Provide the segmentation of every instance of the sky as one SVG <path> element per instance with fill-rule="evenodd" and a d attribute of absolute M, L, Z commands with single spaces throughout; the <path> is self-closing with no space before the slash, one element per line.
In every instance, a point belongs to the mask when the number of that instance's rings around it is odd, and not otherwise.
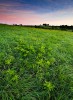
<path fill-rule="evenodd" d="M 73 0 L 0 0 L 0 23 L 11 24 L 16 24 L 31 25 L 39 25 L 44 23 L 52 25 L 73 25 Z"/>

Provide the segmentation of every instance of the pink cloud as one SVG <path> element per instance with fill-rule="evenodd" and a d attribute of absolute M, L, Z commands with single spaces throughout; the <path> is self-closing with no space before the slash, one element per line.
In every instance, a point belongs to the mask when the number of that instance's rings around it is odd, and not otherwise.
<path fill-rule="evenodd" d="M 35 25 L 40 24 L 47 23 L 53 25 L 58 25 L 65 24 L 72 25 L 73 23 L 73 8 L 61 10 L 57 11 L 52 13 L 53 12 L 49 13 L 42 13 L 44 14 L 34 12 L 33 10 L 21 10 L 9 9 L 11 5 L 13 8 L 13 4 L 5 4 L 7 5 L 3 4 L 0 4 L 0 23 L 4 23 L 15 24 L 24 24 L 28 25 L 26 24 L 32 25 L 30 24 L 34 25 L 37 24 Z M 21 7 L 21 4 L 16 5 L 14 6 L 19 6 L 20 5 Z"/>
<path fill-rule="evenodd" d="M 11 23 L 11 24 L 15 23 L 20 24 L 38 24 L 39 23 L 41 19 L 38 15 L 31 11 L 25 11 L 27 10 L 23 11 L 16 11 L 18 10 L 14 11 L 15 12 L 10 14 L 10 13 L 1 14 L 0 17 L 0 22 Z"/>
<path fill-rule="evenodd" d="M 9 23 L 14 24 L 12 23 L 23 24 L 28 24 L 33 23 L 31 24 L 37 23 L 35 22 L 39 20 L 37 19 L 39 19 L 37 14 L 34 14 L 36 13 L 30 10 L 22 10 L 10 9 L 10 7 L 15 7 L 19 6 L 17 7 L 21 6 L 19 7 L 28 5 L 29 7 L 29 4 L 21 4 L 17 3 L 19 4 L 0 4 L 0 22 Z"/>

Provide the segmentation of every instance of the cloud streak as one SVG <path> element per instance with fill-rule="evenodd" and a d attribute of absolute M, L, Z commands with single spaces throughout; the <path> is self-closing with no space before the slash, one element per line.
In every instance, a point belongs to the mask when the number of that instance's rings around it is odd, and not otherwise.
<path fill-rule="evenodd" d="M 18 24 L 24 24 L 28 25 L 27 24 L 31 25 L 32 23 L 32 25 L 39 24 L 48 23 L 52 25 L 59 25 L 63 24 L 72 25 L 73 23 L 72 24 L 73 20 L 73 1 L 71 0 L 64 0 L 66 1 L 60 0 L 39 0 L 41 1 L 37 0 L 38 1 L 34 0 L 15 0 L 11 1 L 7 0 L 8 1 L 3 0 L 0 4 L 0 22 L 4 23 L 15 24 L 13 23 Z M 35 1 L 37 2 L 34 2 Z"/>

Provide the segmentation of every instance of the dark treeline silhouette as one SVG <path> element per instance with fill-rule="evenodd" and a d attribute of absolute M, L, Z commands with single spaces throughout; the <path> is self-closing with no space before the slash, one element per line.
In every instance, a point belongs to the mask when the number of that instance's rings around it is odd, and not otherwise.
<path fill-rule="evenodd" d="M 67 25 L 63 25 L 57 26 L 51 25 L 44 23 L 45 24 L 40 25 L 42 24 L 38 25 L 26 25 L 18 24 L 20 25 L 16 24 L 13 24 L 13 26 L 20 26 L 25 27 L 29 27 L 34 28 L 32 27 L 37 28 L 48 29 L 55 30 L 59 30 L 72 31 L 73 33 L 73 25 L 69 26 Z M 6 24 L 0 23 L 0 25 L 9 25 L 7 24 Z"/>
<path fill-rule="evenodd" d="M 68 30 L 73 31 L 73 26 L 71 25 L 72 26 L 64 25 L 56 26 L 52 25 L 52 26 L 48 24 L 45 24 L 41 25 L 35 25 L 35 28 L 42 28 L 47 29 L 60 30 Z"/>

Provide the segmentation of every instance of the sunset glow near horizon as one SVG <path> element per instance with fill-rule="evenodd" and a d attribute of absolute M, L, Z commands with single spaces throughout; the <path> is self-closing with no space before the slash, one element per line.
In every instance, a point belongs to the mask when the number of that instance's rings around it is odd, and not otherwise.
<path fill-rule="evenodd" d="M 52 25 L 73 25 L 73 0 L 0 0 L 0 23 L 9 24 L 16 24 L 31 25 L 39 25 L 45 23 Z"/>

